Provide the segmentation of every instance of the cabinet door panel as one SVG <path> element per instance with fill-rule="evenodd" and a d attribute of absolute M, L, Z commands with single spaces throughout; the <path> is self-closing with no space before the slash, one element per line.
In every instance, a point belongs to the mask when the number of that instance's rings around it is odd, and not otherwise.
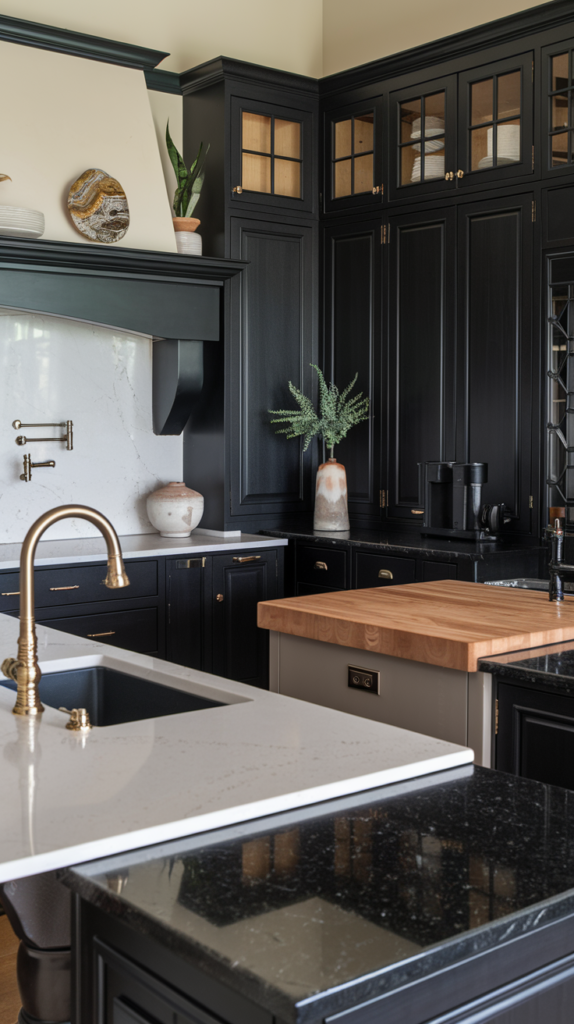
<path fill-rule="evenodd" d="M 269 409 L 298 408 L 288 390 L 289 381 L 309 396 L 317 391 L 310 364 L 316 361 L 315 309 L 314 228 L 290 223 L 272 224 L 265 221 L 231 218 L 232 256 L 250 261 L 236 287 L 231 319 L 232 330 L 240 332 L 233 343 L 232 364 L 232 420 L 234 428 L 231 434 L 232 515 L 310 511 L 312 507 L 311 452 L 303 456 L 303 442 L 277 433 Z"/>
<path fill-rule="evenodd" d="M 383 198 L 382 178 L 383 174 L 383 101 L 381 96 L 324 112 L 325 176 L 323 190 L 325 212 L 364 208 L 380 208 Z"/>
<path fill-rule="evenodd" d="M 419 199 L 434 193 L 454 190 L 456 183 L 456 122 L 457 76 L 451 75 L 446 77 L 407 87 L 390 95 L 390 198 L 410 200 Z"/>
<path fill-rule="evenodd" d="M 353 395 L 362 392 L 370 399 L 370 418 L 355 426 L 335 450 L 336 458 L 346 466 L 349 510 L 352 515 L 366 515 L 379 518 L 381 403 L 381 221 L 377 218 L 358 223 L 329 227 L 325 233 L 325 353 L 326 375 L 342 390 L 358 374 Z"/>
<path fill-rule="evenodd" d="M 216 555 L 213 559 L 213 673 L 263 688 L 268 688 L 268 631 L 257 627 L 257 602 L 275 598 L 277 594 L 277 560 L 275 551 L 253 552 L 256 561 L 241 565 L 230 555 Z M 241 551 L 241 557 L 248 557 L 250 553 Z"/>
<path fill-rule="evenodd" d="M 531 527 L 529 496 L 531 492 L 531 424 L 536 415 L 532 405 L 531 368 L 531 269 L 532 245 L 531 194 L 513 199 L 461 206 L 459 213 L 459 248 L 461 264 L 459 303 L 460 316 L 458 337 L 459 351 L 457 461 L 488 462 L 488 481 L 483 489 L 483 502 L 488 503 L 505 502 L 512 517 L 512 529 L 528 532 Z"/>
<path fill-rule="evenodd" d="M 496 754 L 496 765 L 497 769 L 563 788 L 574 789 L 574 698 L 503 683 L 498 683 L 499 725 Z"/>
<path fill-rule="evenodd" d="M 207 559 L 201 557 L 192 559 L 178 559 L 168 560 L 166 567 L 167 599 L 167 660 L 196 669 L 206 669 L 205 660 L 205 576 Z"/>
<path fill-rule="evenodd" d="M 388 515 L 417 522 L 416 511 L 420 509 L 418 491 L 418 462 L 437 460 L 452 460 L 454 456 L 453 341 L 455 212 L 451 210 L 431 214 L 390 217 L 390 362 Z"/>

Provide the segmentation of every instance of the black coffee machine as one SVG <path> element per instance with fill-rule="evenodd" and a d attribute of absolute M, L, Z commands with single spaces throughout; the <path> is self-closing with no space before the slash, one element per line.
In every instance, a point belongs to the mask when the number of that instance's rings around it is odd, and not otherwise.
<path fill-rule="evenodd" d="M 482 505 L 482 485 L 487 482 L 488 465 L 483 463 L 427 462 L 418 464 L 419 472 L 419 503 L 424 507 L 423 534 L 478 540 L 494 539 L 510 519 L 503 503 L 496 505 Z"/>

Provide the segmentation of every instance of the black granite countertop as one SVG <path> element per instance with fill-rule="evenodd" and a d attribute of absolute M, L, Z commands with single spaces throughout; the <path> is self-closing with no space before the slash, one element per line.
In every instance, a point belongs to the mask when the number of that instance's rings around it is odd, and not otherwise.
<path fill-rule="evenodd" d="M 67 869 L 63 881 L 89 901 L 163 945 L 285 1021 L 304 1022 L 323 1018 L 440 971 L 574 914 L 574 793 L 479 767 L 465 767 L 206 834 Z"/>
<path fill-rule="evenodd" d="M 266 536 L 303 540 L 320 545 L 330 544 L 369 547 L 378 552 L 384 551 L 402 555 L 435 557 L 445 561 L 467 559 L 471 561 L 480 561 L 487 557 L 503 556 L 509 552 L 540 552 L 547 553 L 547 548 L 508 539 L 477 542 L 425 536 L 412 532 L 397 532 L 357 528 L 346 531 L 337 532 L 313 531 L 312 521 L 295 523 L 286 522 L 281 528 L 259 531 Z"/>
<path fill-rule="evenodd" d="M 501 680 L 539 689 L 547 689 L 557 693 L 574 695 L 574 645 L 571 641 L 507 654 L 496 658 L 480 661 L 478 667 L 479 671 L 489 672 Z"/>

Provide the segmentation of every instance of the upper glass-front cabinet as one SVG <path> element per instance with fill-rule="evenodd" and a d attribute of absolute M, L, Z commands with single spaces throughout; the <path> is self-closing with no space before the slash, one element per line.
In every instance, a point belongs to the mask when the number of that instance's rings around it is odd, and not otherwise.
<path fill-rule="evenodd" d="M 574 162 L 574 40 L 568 40 L 560 45 L 555 45 L 546 49 L 543 64 L 543 84 L 542 109 L 545 113 L 543 129 L 543 144 L 546 148 L 543 168 L 546 173 L 553 177 L 562 173 L 572 173 Z"/>
<path fill-rule="evenodd" d="M 456 142 L 456 75 L 395 93 L 391 97 L 392 120 L 391 127 L 391 151 L 394 155 L 395 167 L 390 198 L 404 198 L 454 187 L 454 173 L 450 173 L 455 162 Z"/>
<path fill-rule="evenodd" d="M 380 206 L 383 197 L 382 180 L 382 136 L 381 97 L 361 105 L 354 105 L 326 114 L 325 123 L 326 180 L 324 186 L 324 208 L 329 211 L 354 207 Z"/>
<path fill-rule="evenodd" d="M 313 140 L 312 115 L 306 111 L 276 106 L 258 101 L 234 97 L 232 101 L 232 172 L 231 193 L 234 202 L 295 208 L 305 212 L 312 208 Z"/>

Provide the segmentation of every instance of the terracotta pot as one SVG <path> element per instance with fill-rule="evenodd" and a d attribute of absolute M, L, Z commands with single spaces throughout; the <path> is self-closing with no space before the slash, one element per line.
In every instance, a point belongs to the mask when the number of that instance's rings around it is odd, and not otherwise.
<path fill-rule="evenodd" d="M 202 255 L 202 239 L 196 230 L 201 222 L 199 219 L 191 217 L 174 217 L 173 220 L 176 242 L 177 251 L 182 254 L 198 255 Z"/>
<path fill-rule="evenodd" d="M 317 473 L 314 519 L 314 530 L 323 531 L 346 531 L 350 529 L 347 501 L 347 487 L 346 472 L 344 466 L 338 463 L 335 458 L 330 458 L 327 462 L 319 466 Z"/>
<path fill-rule="evenodd" d="M 148 517 L 152 525 L 159 531 L 161 536 L 177 538 L 188 537 L 193 529 L 198 526 L 203 514 L 204 502 L 203 496 L 194 490 L 187 488 L 183 482 L 171 482 L 148 496 L 146 504 Z"/>

